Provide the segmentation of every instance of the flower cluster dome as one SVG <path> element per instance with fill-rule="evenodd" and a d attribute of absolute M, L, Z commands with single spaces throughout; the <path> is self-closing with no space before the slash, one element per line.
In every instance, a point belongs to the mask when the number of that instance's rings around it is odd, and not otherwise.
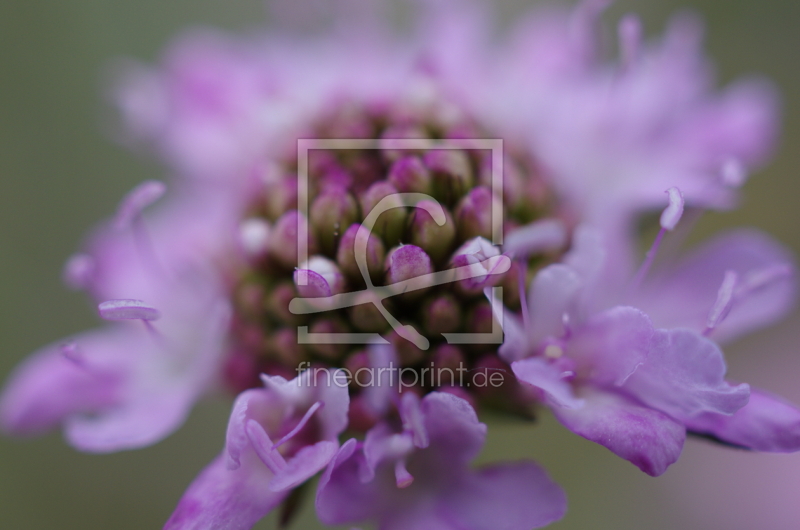
<path fill-rule="evenodd" d="M 114 92 L 127 141 L 150 146 L 177 175 L 167 184 L 148 180 L 131 191 L 64 267 L 67 285 L 88 292 L 106 325 L 43 348 L 14 371 L 0 399 L 0 425 L 11 434 L 36 434 L 60 425 L 69 443 L 81 451 L 106 452 L 138 448 L 157 442 L 178 429 L 199 397 L 222 389 L 235 397 L 222 452 L 189 486 L 165 529 L 245 529 L 278 508 L 287 520 L 310 479 L 318 475 L 315 508 L 324 524 L 373 524 L 382 529 L 524 530 L 546 526 L 565 515 L 566 495 L 535 462 L 525 461 L 470 467 L 487 438 L 482 413 L 495 408 L 527 421 L 546 407 L 568 428 L 657 477 L 679 458 L 687 433 L 755 451 L 790 452 L 800 449 L 800 409 L 767 392 L 727 380 L 722 343 L 782 318 L 794 305 L 794 258 L 770 237 L 752 230 L 737 230 L 685 253 L 677 245 L 703 210 L 732 208 L 749 173 L 766 161 L 775 137 L 775 94 L 763 81 L 742 81 L 720 92 L 713 88 L 695 20 L 677 18 L 658 42 L 645 43 L 637 17 L 625 16 L 619 25 L 620 60 L 605 61 L 597 34 L 604 1 L 586 0 L 573 9 L 546 8 L 528 14 L 499 42 L 491 36 L 486 12 L 473 2 L 443 1 L 421 7 L 410 32 L 401 38 L 375 10 L 341 1 L 328 29 L 305 34 L 293 25 L 304 8 L 283 3 L 279 27 L 247 38 L 195 31 L 174 43 L 159 67 L 128 63 Z M 643 214 L 659 213 L 657 238 L 641 258 L 636 231 Z"/>

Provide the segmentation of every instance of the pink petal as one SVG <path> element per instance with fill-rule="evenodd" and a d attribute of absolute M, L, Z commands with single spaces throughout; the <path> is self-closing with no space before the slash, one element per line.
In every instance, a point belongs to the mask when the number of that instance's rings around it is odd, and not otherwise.
<path fill-rule="evenodd" d="M 657 330 L 654 335 L 646 362 L 630 377 L 624 388 L 649 405 L 678 418 L 682 418 L 702 412 L 714 412 L 724 414 L 732 414 L 748 403 L 749 387 L 745 384 L 733 386 L 725 382 L 726 365 L 721 351 L 715 343 L 691 331 L 679 329 L 675 330 Z"/>
<path fill-rule="evenodd" d="M 689 431 L 714 438 L 726 443 L 759 451 L 782 453 L 800 451 L 800 410 L 781 398 L 759 389 L 751 389 L 750 400 L 746 405 L 731 416 L 709 413 L 705 413 L 686 420 L 686 424 Z"/>
<path fill-rule="evenodd" d="M 663 474 L 669 466 L 679 458 L 685 439 L 685 430 L 683 426 L 663 413 L 639 404 L 619 394 L 589 389 L 585 389 L 580 395 L 586 402 L 584 406 L 578 409 L 555 408 L 554 412 L 558 419 L 568 428 L 577 434 L 606 447 L 617 455 L 629 461 L 651 476 L 657 476 Z"/>

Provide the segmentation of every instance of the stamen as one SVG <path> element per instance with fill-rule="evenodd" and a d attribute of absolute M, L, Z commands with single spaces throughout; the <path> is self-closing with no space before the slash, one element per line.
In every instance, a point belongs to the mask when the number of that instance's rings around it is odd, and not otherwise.
<path fill-rule="evenodd" d="M 676 226 L 680 220 L 684 210 L 684 199 L 681 191 L 676 187 L 672 187 L 667 190 L 669 204 L 660 217 L 660 225 L 665 230 L 672 231 Z"/>
<path fill-rule="evenodd" d="M 723 280 L 718 292 L 716 300 L 708 316 L 706 328 L 703 332 L 703 336 L 708 336 L 728 315 L 733 305 L 736 285 L 738 280 L 738 276 L 736 272 L 731 270 L 725 272 Z"/>
<path fill-rule="evenodd" d="M 639 286 L 651 267 L 658 251 L 658 249 L 667 231 L 672 231 L 677 225 L 680 220 L 684 210 L 684 202 L 683 195 L 677 187 L 672 187 L 665 192 L 668 194 L 669 205 L 664 209 L 660 218 L 661 229 L 655 239 L 653 244 L 646 254 L 645 259 L 633 280 L 631 287 L 633 290 Z"/>
<path fill-rule="evenodd" d="M 642 36 L 642 27 L 640 19 L 636 15 L 628 14 L 621 19 L 618 26 L 618 36 L 622 68 L 626 70 L 636 63 L 641 52 Z"/>
<path fill-rule="evenodd" d="M 118 230 L 123 230 L 131 226 L 140 215 L 143 210 L 154 203 L 164 195 L 166 187 L 162 182 L 151 180 L 142 183 L 137 186 L 124 197 L 120 204 L 115 221 L 115 225 Z"/>
<path fill-rule="evenodd" d="M 318 401 L 311 406 L 297 425 L 287 434 L 271 447 L 274 451 L 286 442 L 296 435 L 307 423 L 315 412 L 324 406 L 324 402 Z"/>
<path fill-rule="evenodd" d="M 271 471 L 276 474 L 283 470 L 287 465 L 286 461 L 280 453 L 273 449 L 272 441 L 261 425 L 256 421 L 251 419 L 246 422 L 245 429 L 246 434 L 256 454 Z"/>
<path fill-rule="evenodd" d="M 553 359 L 557 359 L 561 357 L 564 352 L 562 347 L 556 344 L 550 344 L 545 347 L 543 354 L 546 358 Z"/>
<path fill-rule="evenodd" d="M 128 320 L 133 320 L 152 321 L 160 318 L 160 312 L 155 308 L 145 305 L 143 301 L 139 300 L 125 299 L 116 299 L 103 302 L 98 305 L 98 311 L 101 318 L 111 321 Z"/>
<path fill-rule="evenodd" d="M 405 488 L 409 486 L 414 482 L 414 478 L 408 471 L 406 467 L 406 463 L 404 459 L 399 459 L 395 464 L 395 470 L 396 484 L 398 488 Z"/>
<path fill-rule="evenodd" d="M 523 324 L 526 329 L 530 329 L 530 318 L 527 300 L 527 292 L 526 285 L 528 265 L 527 259 L 518 260 L 518 283 L 520 302 L 523 319 Z"/>

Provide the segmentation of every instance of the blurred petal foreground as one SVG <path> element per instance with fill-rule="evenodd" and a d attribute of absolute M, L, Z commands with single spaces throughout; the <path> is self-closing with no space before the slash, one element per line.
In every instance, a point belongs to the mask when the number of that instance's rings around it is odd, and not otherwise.
<path fill-rule="evenodd" d="M 198 31 L 176 41 L 159 66 L 128 65 L 114 92 L 127 141 L 153 149 L 175 176 L 169 183 L 145 181 L 122 199 L 114 217 L 99 226 L 65 266 L 65 282 L 90 294 L 105 325 L 36 351 L 11 375 L 0 400 L 0 421 L 7 434 L 30 435 L 61 426 L 69 443 L 81 451 L 101 453 L 140 448 L 160 441 L 179 428 L 198 399 L 222 389 L 236 396 L 221 452 L 187 489 L 165 529 L 247 529 L 275 509 L 287 520 L 316 475 L 316 515 L 324 524 L 373 525 L 383 530 L 524 530 L 546 526 L 565 515 L 566 494 L 531 461 L 503 462 L 475 469 L 471 465 L 485 443 L 487 427 L 478 418 L 492 408 L 527 422 L 545 405 L 566 428 L 605 447 L 651 476 L 659 476 L 680 457 L 687 434 L 755 451 L 790 452 L 800 450 L 800 409 L 769 393 L 727 380 L 722 344 L 783 318 L 795 305 L 795 260 L 779 243 L 751 229 L 735 230 L 687 252 L 678 247 L 703 211 L 733 208 L 750 171 L 765 163 L 777 137 L 776 101 L 769 84 L 742 81 L 717 92 L 701 49 L 701 31 L 694 19 L 676 17 L 659 41 L 644 43 L 639 19 L 629 14 L 618 23 L 618 59 L 600 46 L 600 18 L 607 2 L 588 0 L 571 9 L 552 7 L 533 11 L 500 39 L 493 37 L 489 14 L 466 0 L 420 3 L 406 31 L 395 30 L 380 4 L 281 2 L 275 29 L 245 38 Z M 659 214 L 656 239 L 642 258 L 638 248 L 638 228 Z"/>

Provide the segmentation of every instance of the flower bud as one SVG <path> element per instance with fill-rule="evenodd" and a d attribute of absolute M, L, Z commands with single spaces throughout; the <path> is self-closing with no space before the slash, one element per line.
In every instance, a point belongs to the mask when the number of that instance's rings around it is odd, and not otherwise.
<path fill-rule="evenodd" d="M 311 228 L 319 245 L 321 252 L 327 255 L 333 255 L 336 251 L 338 240 L 343 231 L 358 219 L 358 206 L 354 198 L 344 188 L 337 186 L 329 186 L 313 202 L 309 214 Z"/>
<path fill-rule="evenodd" d="M 350 345 L 344 344 L 329 343 L 328 341 L 322 341 L 319 343 L 313 343 L 308 345 L 309 350 L 313 353 L 319 356 L 332 361 L 340 358 L 347 350 Z M 345 333 L 351 330 L 341 318 L 322 318 L 316 321 L 311 325 L 310 330 L 312 334 L 317 333 L 334 334 Z"/>
<path fill-rule="evenodd" d="M 359 350 L 348 355 L 344 362 L 344 367 L 349 371 L 351 375 L 355 375 L 359 370 L 370 369 L 372 368 L 372 366 L 368 352 L 365 350 Z M 356 385 L 357 381 L 355 379 L 351 381 L 351 385 Z"/>
<path fill-rule="evenodd" d="M 361 194 L 360 199 L 362 212 L 365 218 L 370 215 L 372 211 L 384 198 L 389 197 L 388 205 L 382 207 L 382 213 L 377 217 L 372 232 L 383 239 L 386 244 L 390 246 L 399 243 L 405 230 L 407 211 L 399 197 L 396 197 L 397 189 L 388 182 L 382 181 L 374 184 Z"/>
<path fill-rule="evenodd" d="M 247 258 L 257 261 L 264 257 L 268 250 L 271 228 L 268 222 L 260 218 L 254 217 L 242 221 L 239 226 L 239 242 L 242 250 Z"/>
<path fill-rule="evenodd" d="M 378 283 L 382 280 L 385 249 L 381 239 L 365 230 L 360 230 L 361 224 L 352 224 L 345 232 L 340 239 L 336 259 L 340 269 L 355 284 L 362 285 L 364 281 L 355 258 L 356 241 L 360 237 L 367 237 L 366 252 L 366 262 L 368 271 L 374 284 Z"/>
<path fill-rule="evenodd" d="M 386 337 L 393 346 L 400 366 L 412 366 L 418 364 L 425 357 L 426 352 L 418 347 L 413 343 L 402 337 L 393 329 Z"/>
<path fill-rule="evenodd" d="M 419 154 L 419 149 L 408 149 L 400 142 L 396 140 L 415 139 L 424 139 L 429 137 L 424 129 L 419 126 L 411 124 L 398 124 L 387 128 L 382 135 L 379 144 L 384 159 L 391 162 L 395 161 L 404 156 L 412 154 Z"/>
<path fill-rule="evenodd" d="M 263 210 L 268 220 L 275 221 L 288 211 L 297 208 L 298 193 L 297 184 L 297 179 L 291 178 L 282 178 L 265 184 Z"/>
<path fill-rule="evenodd" d="M 386 275 L 386 284 L 388 285 L 426 275 L 432 273 L 434 270 L 430 257 L 421 248 L 414 245 L 402 245 L 391 250 L 387 256 L 385 265 Z M 419 288 L 430 286 L 430 280 L 426 279 L 420 279 Z"/>
<path fill-rule="evenodd" d="M 314 256 L 294 271 L 293 277 L 297 290 L 301 297 L 309 298 L 326 297 L 343 292 L 345 287 L 344 277 L 335 263 L 329 259 L 319 256 Z"/>
<path fill-rule="evenodd" d="M 454 205 L 473 185 L 473 173 L 468 155 L 463 151 L 451 149 L 432 149 L 424 155 L 423 161 L 432 173 L 433 184 L 432 188 L 434 197 L 447 205 Z"/>
<path fill-rule="evenodd" d="M 423 249 L 435 263 L 441 263 L 449 256 L 456 238 L 456 224 L 447 209 L 443 209 L 445 216 L 445 223 L 439 226 L 427 210 L 420 207 L 423 203 L 435 205 L 434 201 L 420 201 L 411 214 L 409 233 L 409 242 Z"/>
<path fill-rule="evenodd" d="M 458 228 L 458 235 L 460 239 L 465 240 L 477 237 L 482 237 L 488 240 L 492 240 L 493 218 L 502 219 L 502 203 L 499 198 L 495 197 L 490 188 L 479 186 L 471 190 L 459 203 L 455 211 L 455 217 Z"/>
<path fill-rule="evenodd" d="M 286 366 L 296 366 L 301 362 L 308 360 L 308 357 L 302 347 L 298 342 L 297 333 L 297 329 L 292 327 L 275 330 L 266 341 L 266 350 L 268 357 L 279 361 Z"/>
<path fill-rule="evenodd" d="M 422 313 L 422 318 L 426 332 L 432 335 L 455 332 L 459 329 L 462 319 L 461 309 L 458 301 L 451 294 L 443 294 L 437 297 L 429 299 L 423 306 Z"/>
<path fill-rule="evenodd" d="M 486 287 L 490 287 L 499 284 L 510 268 L 511 260 L 506 255 L 502 255 L 497 247 L 493 246 L 488 240 L 478 237 L 467 242 L 458 249 L 451 260 L 452 266 L 457 269 L 454 279 L 457 281 L 456 288 L 466 294 L 478 294 Z"/>
<path fill-rule="evenodd" d="M 427 194 L 431 194 L 432 184 L 432 178 L 430 172 L 419 157 L 415 156 L 405 156 L 395 161 L 389 170 L 388 179 L 393 186 L 400 192 L 414 192 Z"/>
<path fill-rule="evenodd" d="M 434 367 L 439 373 L 437 379 L 436 384 L 440 386 L 447 385 L 459 385 L 464 381 L 460 381 L 459 374 L 466 369 L 465 363 L 466 359 L 463 353 L 459 347 L 455 345 L 446 343 L 438 346 L 433 353 L 432 360 Z"/>
<path fill-rule="evenodd" d="M 487 354 L 478 359 L 469 376 L 470 388 L 479 395 L 482 401 L 494 408 L 531 420 L 536 419 L 531 405 L 536 401 L 535 396 L 528 388 L 533 389 L 533 387 L 521 385 L 513 374 L 509 365 L 493 354 Z"/>
<path fill-rule="evenodd" d="M 310 255 L 315 253 L 316 248 L 315 241 L 312 234 L 308 232 L 307 221 L 305 217 L 296 210 L 291 210 L 280 217 L 273 228 L 269 243 L 270 252 L 270 256 L 276 260 L 283 267 L 292 269 L 298 266 L 298 233 L 301 224 L 305 225 L 307 238 L 307 253 Z"/>
<path fill-rule="evenodd" d="M 264 301 L 264 309 L 269 316 L 281 323 L 287 325 L 294 326 L 300 324 L 300 318 L 289 311 L 289 303 L 297 295 L 295 287 L 289 282 L 282 282 L 275 287 L 271 294 L 267 295 Z"/>
<path fill-rule="evenodd" d="M 359 331 L 368 332 L 380 333 L 386 330 L 390 325 L 375 305 L 374 302 L 381 303 L 385 308 L 391 312 L 391 301 L 386 299 L 378 301 L 377 295 L 369 290 L 356 295 L 356 304 L 348 309 L 349 320 Z"/>

